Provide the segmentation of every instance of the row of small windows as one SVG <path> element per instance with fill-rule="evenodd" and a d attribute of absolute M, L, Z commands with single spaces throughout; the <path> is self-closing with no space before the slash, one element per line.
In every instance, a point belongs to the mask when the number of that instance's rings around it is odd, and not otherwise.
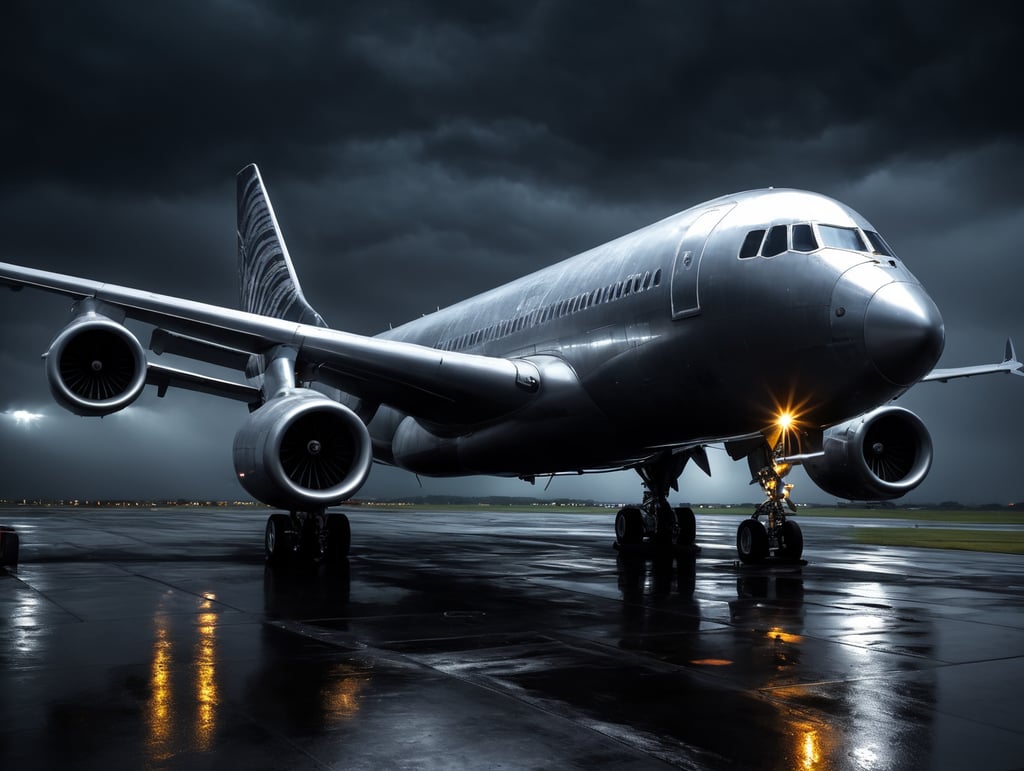
<path fill-rule="evenodd" d="M 618 300 L 631 294 L 639 293 L 660 286 L 663 271 L 659 269 L 652 273 L 649 271 L 628 276 L 623 280 L 598 289 L 556 302 L 516 318 L 502 321 L 485 328 L 442 342 L 437 346 L 442 350 L 463 350 L 482 343 L 500 339 L 524 329 L 540 325 L 552 320 L 576 313 L 597 305 Z"/>
<path fill-rule="evenodd" d="M 894 256 L 891 249 L 877 232 L 851 227 L 844 227 L 822 224 L 801 223 L 790 225 L 777 225 L 767 229 L 758 229 L 748 232 L 740 248 L 739 259 L 745 259 L 758 256 L 773 257 L 788 250 L 798 252 L 811 252 L 823 247 L 869 252 L 890 257 Z"/>

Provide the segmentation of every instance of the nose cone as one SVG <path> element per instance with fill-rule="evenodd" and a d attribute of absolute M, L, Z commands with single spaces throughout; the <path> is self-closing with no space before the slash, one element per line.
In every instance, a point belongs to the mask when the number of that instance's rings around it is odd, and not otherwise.
<path fill-rule="evenodd" d="M 910 385 L 929 372 L 938 360 L 944 347 L 944 325 L 937 307 L 919 284 L 895 282 L 882 286 L 869 301 L 864 318 L 864 337 L 867 353 L 878 370 L 885 378 L 898 385 Z"/>

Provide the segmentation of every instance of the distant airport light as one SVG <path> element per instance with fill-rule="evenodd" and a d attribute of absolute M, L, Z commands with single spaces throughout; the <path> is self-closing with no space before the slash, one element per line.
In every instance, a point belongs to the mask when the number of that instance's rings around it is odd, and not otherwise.
<path fill-rule="evenodd" d="M 45 416 L 40 413 L 35 413 L 22 409 L 12 411 L 3 413 L 10 417 L 16 424 L 23 425 L 31 425 Z"/>

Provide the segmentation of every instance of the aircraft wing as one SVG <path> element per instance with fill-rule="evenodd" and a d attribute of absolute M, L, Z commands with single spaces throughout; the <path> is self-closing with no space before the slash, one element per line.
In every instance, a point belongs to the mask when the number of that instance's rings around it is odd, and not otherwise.
<path fill-rule="evenodd" d="M 937 368 L 924 377 L 921 382 L 933 381 L 946 382 L 952 379 L 963 378 L 980 375 L 1007 373 L 1024 376 L 1024 364 L 1018 361 L 1012 341 L 1007 338 L 1005 350 L 1004 359 L 1001 363 L 984 365 L 976 365 L 957 368 Z"/>
<path fill-rule="evenodd" d="M 419 418 L 451 424 L 472 424 L 507 414 L 527 402 L 541 385 L 538 368 L 526 361 L 443 351 L 419 345 L 358 335 L 198 302 L 0 262 L 0 285 L 16 290 L 27 287 L 63 295 L 78 301 L 91 300 L 102 313 L 105 308 L 119 321 L 119 315 L 158 327 L 153 340 L 166 340 L 169 332 L 195 341 L 197 350 L 205 347 L 250 354 L 263 354 L 280 345 L 296 350 L 298 363 L 316 379 L 320 379 L 372 404 L 385 403 Z M 207 391 L 231 396 L 230 388 L 218 388 L 210 380 L 150 364 L 149 382 L 163 388 L 172 385 L 203 391 L 202 382 L 207 382 Z M 236 363 L 248 358 L 236 355 Z M 244 391 L 233 398 L 245 398 Z"/>

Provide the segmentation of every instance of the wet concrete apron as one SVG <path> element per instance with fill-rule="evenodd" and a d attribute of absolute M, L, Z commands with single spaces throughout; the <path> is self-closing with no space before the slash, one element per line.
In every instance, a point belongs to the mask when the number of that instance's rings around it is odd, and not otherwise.
<path fill-rule="evenodd" d="M 1024 765 L 1024 559 L 1010 556 L 855 546 L 847 538 L 851 522 L 804 519 L 807 567 L 746 569 L 735 566 L 732 546 L 739 517 L 698 518 L 699 558 L 670 562 L 619 558 L 611 548 L 613 516 L 351 510 L 355 546 L 348 564 L 334 570 L 270 571 L 262 563 L 263 510 L 149 510 L 23 509 L 0 510 L 0 521 L 20 530 L 22 564 L 0 576 L 0 768 L 221 767 L 258 768 L 616 768 L 998 768 Z"/>

